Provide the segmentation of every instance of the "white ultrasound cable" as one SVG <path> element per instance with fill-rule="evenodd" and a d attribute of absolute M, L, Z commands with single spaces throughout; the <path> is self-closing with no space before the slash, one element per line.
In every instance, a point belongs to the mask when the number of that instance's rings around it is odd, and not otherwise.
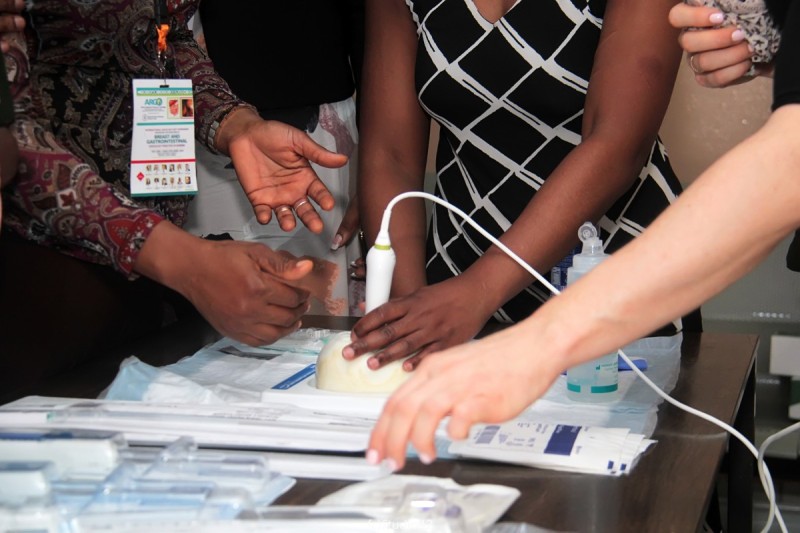
<path fill-rule="evenodd" d="M 398 195 L 391 200 L 385 209 L 376 241 L 367 258 L 367 287 L 368 311 L 387 300 L 394 266 L 394 254 L 391 248 L 388 229 L 392 210 L 397 203 L 408 198 L 417 198 L 426 199 L 444 207 L 457 215 L 483 236 L 500 249 L 553 293 L 557 296 L 561 292 L 531 266 L 504 244 L 470 218 L 468 214 L 446 201 L 428 193 L 417 191 L 409 191 Z M 800 422 L 786 428 L 768 437 L 759 450 L 742 434 L 735 428 L 716 418 L 672 398 L 648 378 L 628 357 L 622 350 L 618 350 L 619 355 L 640 378 L 663 399 L 678 408 L 714 424 L 737 438 L 757 460 L 759 478 L 769 502 L 769 515 L 762 533 L 768 532 L 775 519 L 783 533 L 787 533 L 787 529 L 776 500 L 774 485 L 770 472 L 764 461 L 764 453 L 771 443 L 800 428 Z M 380 293 L 379 300 L 373 300 L 371 307 L 369 301 L 371 289 L 373 294 Z M 370 272 L 378 273 L 370 283 Z"/>

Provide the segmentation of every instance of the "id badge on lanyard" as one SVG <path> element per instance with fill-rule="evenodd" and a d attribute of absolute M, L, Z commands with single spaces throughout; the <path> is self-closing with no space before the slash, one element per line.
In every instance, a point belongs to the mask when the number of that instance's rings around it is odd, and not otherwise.
<path fill-rule="evenodd" d="M 169 31 L 166 0 L 154 0 L 157 36 L 157 56 L 162 77 L 158 79 L 133 79 L 133 123 L 130 184 L 132 197 L 196 194 L 198 190 L 196 174 L 194 106 L 192 81 L 188 79 L 167 79 L 164 68 L 167 51 L 167 38 Z"/>

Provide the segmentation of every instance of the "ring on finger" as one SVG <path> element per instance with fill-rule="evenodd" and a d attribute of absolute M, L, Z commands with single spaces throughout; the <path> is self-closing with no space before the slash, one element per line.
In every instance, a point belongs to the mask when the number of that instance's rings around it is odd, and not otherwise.
<path fill-rule="evenodd" d="M 696 66 L 695 62 L 695 59 L 696 55 L 694 54 L 690 54 L 689 57 L 688 62 L 690 67 L 695 74 L 700 74 L 703 72 Z"/>
<path fill-rule="evenodd" d="M 302 206 L 309 203 L 307 199 L 303 199 L 295 203 L 293 207 L 296 212 L 301 206 Z"/>
<path fill-rule="evenodd" d="M 291 208 L 289 206 L 283 205 L 276 208 L 275 209 L 276 214 L 280 215 L 285 212 L 291 212 Z"/>

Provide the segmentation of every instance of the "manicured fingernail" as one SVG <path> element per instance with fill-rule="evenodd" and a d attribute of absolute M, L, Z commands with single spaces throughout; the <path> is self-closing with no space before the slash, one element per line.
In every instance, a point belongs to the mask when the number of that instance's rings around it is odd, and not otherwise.
<path fill-rule="evenodd" d="M 342 244 L 343 240 L 343 236 L 342 235 L 337 233 L 334 238 L 331 245 L 331 250 L 338 250 Z"/>
<path fill-rule="evenodd" d="M 419 456 L 420 462 L 421 462 L 426 465 L 430 465 L 435 460 L 430 455 L 421 453 Z"/>
<path fill-rule="evenodd" d="M 745 33 L 741 30 L 738 29 L 731 34 L 731 38 L 733 42 L 739 42 L 745 39 Z"/>
<path fill-rule="evenodd" d="M 369 449 L 366 453 L 366 460 L 369 464 L 374 465 L 378 465 L 379 463 L 379 456 L 377 450 L 371 449 Z"/>
<path fill-rule="evenodd" d="M 397 464 L 393 459 L 389 458 L 388 458 L 383 461 L 383 463 L 390 471 L 394 472 L 398 470 L 398 468 Z"/>
<path fill-rule="evenodd" d="M 719 12 L 714 12 L 716 13 L 712 13 L 709 17 L 709 21 L 713 24 L 719 24 L 723 22 L 724 21 L 724 17 L 723 13 Z"/>

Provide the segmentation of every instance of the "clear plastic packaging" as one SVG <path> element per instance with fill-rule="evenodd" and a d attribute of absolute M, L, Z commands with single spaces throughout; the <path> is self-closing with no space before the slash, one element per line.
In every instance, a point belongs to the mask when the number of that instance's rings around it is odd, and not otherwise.
<path fill-rule="evenodd" d="M 59 476 L 63 478 L 102 479 L 119 465 L 119 451 L 126 447 L 125 441 L 120 434 L 106 431 L 82 430 L 1 429 L 0 434 L 0 457 L 5 461 L 48 461 L 52 463 Z"/>
<path fill-rule="evenodd" d="M 93 530 L 114 531 L 117 526 L 145 523 L 158 530 L 165 523 L 190 523 L 194 521 L 233 521 L 242 516 L 255 516 L 256 507 L 268 505 L 292 486 L 294 479 L 270 470 L 268 461 L 264 455 L 202 450 L 189 438 L 181 438 L 165 448 L 132 448 L 117 434 L 94 432 L 60 432 L 58 439 L 55 432 L 25 430 L 17 432 L 6 431 L 5 435 L 20 435 L 20 442 L 48 442 L 53 461 L 41 461 L 41 446 L 25 446 L 7 447 L 14 452 L 14 460 L 0 463 L 0 531 L 27 530 L 62 532 Z M 117 465 L 105 476 L 74 476 L 74 470 L 56 467 L 56 462 L 77 453 L 76 440 L 103 440 L 108 446 L 88 450 L 112 451 Z"/>
<path fill-rule="evenodd" d="M 295 480 L 270 470 L 267 456 L 205 450 L 199 450 L 191 439 L 182 438 L 160 452 L 155 460 L 151 461 L 138 479 L 145 480 L 171 479 L 189 482 L 211 483 L 222 488 L 244 488 L 257 505 L 269 504 L 294 485 Z"/>
<path fill-rule="evenodd" d="M 30 501 L 49 497 L 52 480 L 56 478 L 56 470 L 53 462 L 43 461 L 1 461 L 0 466 L 0 505 L 20 505 Z"/>
<path fill-rule="evenodd" d="M 454 532 L 481 531 L 497 521 L 519 496 L 518 489 L 498 485 L 482 484 L 463 486 L 450 479 L 421 476 L 394 475 L 380 479 L 351 485 L 321 499 L 318 504 L 322 506 L 357 506 L 376 509 L 387 508 L 393 510 L 387 520 L 402 524 L 402 528 L 422 528 L 432 525 L 430 531 L 450 531 Z"/>

